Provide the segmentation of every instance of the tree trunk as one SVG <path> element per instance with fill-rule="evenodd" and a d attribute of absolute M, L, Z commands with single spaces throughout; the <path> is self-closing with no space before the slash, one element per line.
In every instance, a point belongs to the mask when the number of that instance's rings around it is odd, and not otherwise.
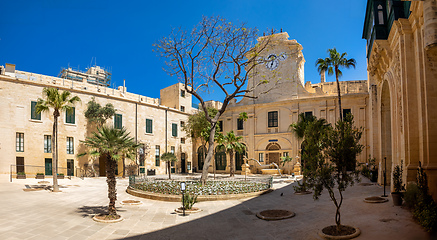
<path fill-rule="evenodd" d="M 233 177 L 235 173 L 235 167 L 234 160 L 233 155 L 234 157 L 233 150 L 231 150 L 230 153 L 230 177 Z"/>
<path fill-rule="evenodd" d="M 337 85 L 338 97 L 339 108 L 340 120 L 344 119 L 343 118 L 342 113 L 341 101 L 340 86 L 338 78 L 338 66 L 335 66 L 336 81 Z"/>
<path fill-rule="evenodd" d="M 208 144 L 209 142 L 208 153 L 205 159 L 201 177 L 200 182 L 201 180 L 202 185 L 204 185 L 205 184 L 208 177 L 208 171 L 209 165 L 210 165 L 214 150 L 214 137 L 216 129 L 216 124 L 212 124 L 212 126 L 210 134 Z"/>
<path fill-rule="evenodd" d="M 52 136 L 52 165 L 53 185 L 53 192 L 60 192 L 58 183 L 57 178 L 58 155 L 57 135 L 57 126 L 58 118 L 59 114 L 57 110 L 55 110 L 53 115 L 54 115 L 53 131 Z"/>
<path fill-rule="evenodd" d="M 124 156 L 122 160 L 123 162 L 123 170 L 122 177 L 125 178 L 126 167 L 125 164 L 125 159 Z"/>
<path fill-rule="evenodd" d="M 167 163 L 167 167 L 169 176 L 169 179 L 171 179 L 171 173 L 170 162 L 165 162 Z"/>
<path fill-rule="evenodd" d="M 106 158 L 106 170 L 108 189 L 108 196 L 109 200 L 108 211 L 108 215 L 113 216 L 117 216 L 116 208 L 115 207 L 115 203 L 117 199 L 116 186 L 115 169 L 116 165 L 115 162 L 110 155 L 109 153 Z"/>

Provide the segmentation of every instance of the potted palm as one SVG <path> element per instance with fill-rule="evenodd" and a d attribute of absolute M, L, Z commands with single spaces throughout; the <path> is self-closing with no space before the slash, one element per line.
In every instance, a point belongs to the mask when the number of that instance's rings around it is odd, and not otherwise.
<path fill-rule="evenodd" d="M 393 203 L 396 206 L 401 206 L 402 204 L 402 199 L 403 195 L 402 191 L 405 191 L 405 183 L 404 185 L 402 180 L 403 172 L 403 162 L 401 161 L 400 167 L 399 165 L 395 166 L 393 173 L 393 189 L 394 191 L 390 194 L 392 195 Z"/>
<path fill-rule="evenodd" d="M 45 177 L 44 173 L 37 173 L 35 178 L 38 179 L 44 179 Z"/>

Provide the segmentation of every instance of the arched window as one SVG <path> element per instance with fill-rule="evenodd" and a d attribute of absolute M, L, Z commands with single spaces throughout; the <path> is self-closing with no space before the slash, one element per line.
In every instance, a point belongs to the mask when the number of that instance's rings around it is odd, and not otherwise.
<path fill-rule="evenodd" d="M 203 168 L 206 152 L 206 147 L 204 146 L 200 146 L 197 151 L 198 162 L 198 166 L 199 170 L 202 170 Z"/>
<path fill-rule="evenodd" d="M 234 169 L 238 170 L 242 170 L 242 166 L 244 163 L 244 156 L 246 155 L 246 151 L 242 151 L 241 153 L 237 152 L 235 154 L 235 160 L 236 168 Z"/>
<path fill-rule="evenodd" d="M 226 168 L 227 163 L 226 162 L 226 151 L 224 146 L 222 144 L 221 146 L 217 146 L 215 150 L 215 156 L 216 170 L 225 170 Z"/>
<path fill-rule="evenodd" d="M 379 4 L 377 8 L 378 10 L 378 24 L 383 25 L 384 23 L 384 19 L 383 8 L 381 4 L 380 5 Z"/>

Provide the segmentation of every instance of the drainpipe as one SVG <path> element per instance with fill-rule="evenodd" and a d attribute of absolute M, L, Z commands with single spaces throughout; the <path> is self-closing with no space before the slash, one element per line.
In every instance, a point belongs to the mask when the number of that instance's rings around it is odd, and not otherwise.
<path fill-rule="evenodd" d="M 166 110 L 165 108 L 165 153 L 167 153 L 167 146 L 168 148 L 167 139 L 168 132 L 167 120 L 168 110 L 168 106 Z M 165 167 L 166 171 L 165 171 L 167 175 L 168 173 L 168 166 Z M 168 162 L 165 164 L 169 164 Z"/>

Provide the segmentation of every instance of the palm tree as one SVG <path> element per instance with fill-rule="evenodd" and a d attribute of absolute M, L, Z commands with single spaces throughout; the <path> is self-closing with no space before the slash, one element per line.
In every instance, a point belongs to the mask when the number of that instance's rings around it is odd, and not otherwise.
<path fill-rule="evenodd" d="M 168 170 L 169 178 L 170 180 L 171 178 L 171 167 L 170 167 L 172 162 L 176 162 L 178 160 L 174 154 L 170 152 L 169 152 L 162 154 L 161 159 L 161 160 L 166 162 Z"/>
<path fill-rule="evenodd" d="M 131 159 L 135 159 L 135 154 L 139 145 L 135 141 L 133 137 L 130 137 L 130 133 L 123 127 L 119 129 L 112 127 L 102 126 L 97 129 L 97 131 L 92 133 L 92 136 L 86 138 L 86 140 L 82 142 L 92 150 L 88 153 L 92 156 L 99 156 L 103 154 L 108 156 L 106 159 L 106 172 L 108 188 L 108 199 L 109 197 L 108 215 L 113 218 L 117 217 L 115 202 L 117 200 L 115 170 L 117 166 L 116 162 L 123 159 L 125 156 Z M 86 155 L 87 153 L 82 153 L 80 156 Z"/>
<path fill-rule="evenodd" d="M 235 173 L 234 155 L 234 151 L 240 152 L 240 153 L 244 151 L 247 147 L 245 145 L 239 142 L 242 138 L 241 136 L 236 136 L 232 130 L 231 132 L 227 132 L 226 135 L 224 135 L 222 139 L 218 139 L 220 145 L 222 145 L 225 147 L 226 151 L 230 156 L 230 176 L 233 177 Z"/>
<path fill-rule="evenodd" d="M 54 120 L 53 125 L 52 140 L 52 155 L 53 163 L 52 167 L 53 179 L 53 192 L 59 192 L 59 188 L 57 180 L 58 154 L 58 147 L 57 143 L 58 133 L 58 118 L 61 112 L 66 111 L 71 111 L 76 102 L 80 102 L 80 98 L 77 96 L 72 97 L 70 92 L 68 91 L 59 92 L 57 88 L 43 88 L 43 95 L 44 99 L 38 98 L 35 108 L 36 113 L 38 114 L 42 112 L 49 111 L 50 108 L 53 108 L 53 114 Z"/>
<path fill-rule="evenodd" d="M 341 54 L 337 52 L 336 48 L 328 49 L 329 57 L 323 59 L 319 58 L 316 62 L 316 66 L 320 74 L 325 71 L 329 71 L 328 72 L 329 77 L 335 73 L 337 85 L 338 97 L 340 120 L 344 119 L 343 118 L 342 114 L 341 101 L 341 96 L 340 91 L 339 78 L 343 75 L 339 67 L 344 67 L 348 68 L 353 67 L 355 68 L 356 64 L 356 60 L 354 58 L 346 59 L 347 53 L 345 52 Z"/>

